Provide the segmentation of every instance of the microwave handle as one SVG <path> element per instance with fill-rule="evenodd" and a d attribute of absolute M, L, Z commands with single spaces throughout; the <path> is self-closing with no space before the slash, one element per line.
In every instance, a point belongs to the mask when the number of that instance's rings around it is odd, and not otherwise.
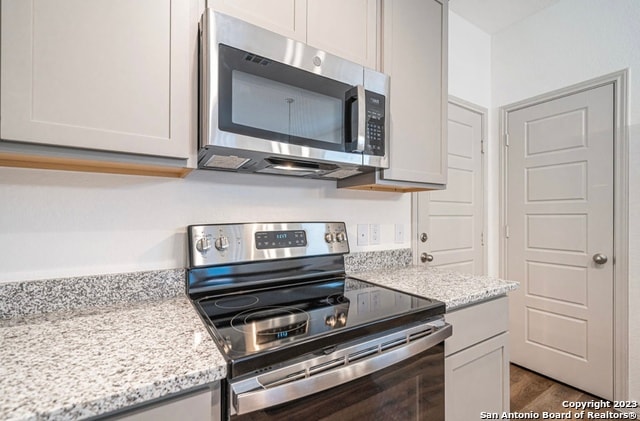
<path fill-rule="evenodd" d="M 347 103 L 347 116 L 348 120 L 347 124 L 351 125 L 356 117 L 357 129 L 357 133 L 351 133 L 349 141 L 350 145 L 349 152 L 363 153 L 365 149 L 366 133 L 366 93 L 363 85 L 357 85 L 349 91 L 349 96 L 346 101 Z M 356 102 L 357 110 L 357 114 L 355 117 L 350 107 Z"/>

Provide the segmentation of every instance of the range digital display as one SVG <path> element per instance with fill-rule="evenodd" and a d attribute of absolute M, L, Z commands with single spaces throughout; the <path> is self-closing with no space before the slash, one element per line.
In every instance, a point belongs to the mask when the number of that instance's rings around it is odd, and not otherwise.
<path fill-rule="evenodd" d="M 256 249 L 269 249 L 295 247 L 303 247 L 307 246 L 306 232 L 303 230 L 295 230 L 291 231 L 270 231 L 256 232 L 255 237 Z"/>
<path fill-rule="evenodd" d="M 257 334 L 257 344 L 260 345 L 306 334 L 308 324 L 307 320 L 289 325 L 271 329 L 259 331 Z"/>

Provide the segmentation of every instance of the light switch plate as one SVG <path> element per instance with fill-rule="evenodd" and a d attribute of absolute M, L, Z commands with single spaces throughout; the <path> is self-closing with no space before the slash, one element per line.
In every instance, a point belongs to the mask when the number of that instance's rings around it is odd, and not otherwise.
<path fill-rule="evenodd" d="M 365 246 L 369 244 L 369 225 L 367 224 L 358 224 L 357 227 L 357 245 L 360 246 Z"/>

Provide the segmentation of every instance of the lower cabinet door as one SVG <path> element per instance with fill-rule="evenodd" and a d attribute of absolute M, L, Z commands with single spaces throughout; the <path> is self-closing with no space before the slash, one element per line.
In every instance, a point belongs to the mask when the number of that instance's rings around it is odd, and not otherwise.
<path fill-rule="evenodd" d="M 172 398 L 166 401 L 161 401 L 157 403 L 127 412 L 119 416 L 106 417 L 106 420 L 113 421 L 173 421 L 177 420 L 184 421 L 216 421 L 220 420 L 220 408 L 212 404 L 220 399 L 218 395 L 214 400 L 211 393 L 220 394 L 218 385 L 212 387 L 212 391 L 207 389 L 184 396 Z"/>
<path fill-rule="evenodd" d="M 445 358 L 445 412 L 447 421 L 469 421 L 482 419 L 481 413 L 501 413 L 509 410 L 509 374 L 508 333 L 504 333 Z"/>

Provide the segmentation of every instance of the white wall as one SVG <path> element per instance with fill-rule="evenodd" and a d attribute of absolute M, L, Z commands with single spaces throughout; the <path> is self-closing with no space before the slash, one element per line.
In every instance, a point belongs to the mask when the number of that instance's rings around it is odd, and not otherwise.
<path fill-rule="evenodd" d="M 335 182 L 256 175 L 247 175 L 205 171 L 195 171 L 185 179 L 169 179 L 149 177 L 40 170 L 0 168 L 0 282 L 94 274 L 184 267 L 186 263 L 186 226 L 190 224 L 267 221 L 329 220 L 346 222 L 352 251 L 410 247 L 410 194 L 370 192 L 335 189 Z M 364 247 L 356 246 L 356 223 L 381 223 L 381 245 Z M 397 222 L 405 226 L 405 244 L 394 244 L 394 226 Z"/>
<path fill-rule="evenodd" d="M 623 69 L 628 68 L 630 76 L 629 93 L 629 144 L 630 178 L 629 182 L 630 222 L 630 294 L 630 399 L 640 400 L 640 308 L 640 215 L 640 105 L 636 102 L 640 96 L 640 83 L 636 78 L 636 72 L 640 72 L 640 2 L 636 0 L 563 0 L 553 6 L 492 36 L 492 114 L 493 125 L 497 122 L 496 108 L 553 90 Z M 498 167 L 493 164 L 490 171 L 497 171 Z M 497 136 L 492 136 L 492 142 L 498 142 Z"/>
<path fill-rule="evenodd" d="M 457 14 L 449 10 L 449 49 L 448 72 L 449 94 L 486 108 L 491 107 L 491 36 Z"/>

